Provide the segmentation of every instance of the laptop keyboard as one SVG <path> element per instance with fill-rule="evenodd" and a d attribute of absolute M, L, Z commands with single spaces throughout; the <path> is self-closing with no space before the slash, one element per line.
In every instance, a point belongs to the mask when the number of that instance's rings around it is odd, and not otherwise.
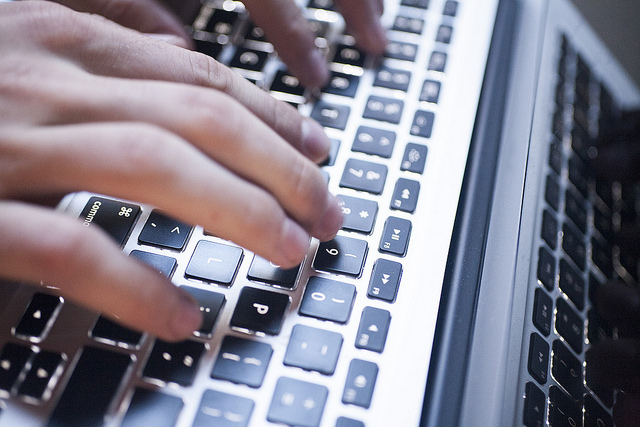
<path fill-rule="evenodd" d="M 390 43 L 384 58 L 370 58 L 355 47 L 353 38 L 341 32 L 340 19 L 329 0 L 310 0 L 304 9 L 316 33 L 316 44 L 328 58 L 332 79 L 319 95 L 304 88 L 288 73 L 261 31 L 250 22 L 241 2 L 205 1 L 191 29 L 197 49 L 226 64 L 253 83 L 322 123 L 333 143 L 331 154 L 322 167 L 328 182 L 341 201 L 345 220 L 342 231 L 331 242 L 312 242 L 307 259 L 298 267 L 286 271 L 230 242 L 218 238 L 201 227 L 179 222 L 150 206 L 82 193 L 73 196 L 67 209 L 87 224 L 100 226 L 130 255 L 151 265 L 199 300 L 204 321 L 190 340 L 171 344 L 123 327 L 41 288 L 9 283 L 0 285 L 0 425 L 22 422 L 52 426 L 137 425 L 170 426 L 242 426 L 275 423 L 300 426 L 329 426 L 352 427 L 377 423 L 368 412 L 383 380 L 389 384 L 398 377 L 413 399 L 410 425 L 419 417 L 442 279 L 459 188 L 447 190 L 450 202 L 440 197 L 438 175 L 431 172 L 437 163 L 429 163 L 441 102 L 454 85 L 447 86 L 451 59 L 455 57 L 457 24 L 463 1 L 402 0 L 388 26 Z M 468 134 L 462 141 L 437 140 L 436 159 L 461 172 L 451 180 L 461 182 L 475 114 L 453 121 Z M 480 59 L 474 79 L 464 63 L 471 108 L 474 113 L 485 64 Z M 421 199 L 436 195 L 445 222 L 426 211 Z M 435 281 L 422 271 L 425 263 L 433 268 Z M 406 312 L 422 312 L 419 326 Z M 429 277 L 425 283 L 402 283 L 416 277 Z M 426 227 L 443 229 L 444 240 Z M 420 327 L 407 344 L 407 330 Z M 409 256 L 412 246 L 425 253 Z M 473 52 L 489 47 L 478 42 Z M 477 17 L 467 16 L 468 22 L 479 22 Z"/>
<path fill-rule="evenodd" d="M 537 264 L 532 264 L 537 281 L 528 317 L 533 327 L 529 339 L 526 365 L 529 378 L 525 385 L 524 425 L 528 427 L 541 426 L 614 426 L 611 414 L 615 392 L 597 383 L 588 365 L 584 363 L 584 355 L 589 345 L 614 336 L 616 331 L 606 326 L 595 311 L 593 298 L 595 289 L 609 279 L 619 279 L 635 287 L 638 282 L 638 262 L 610 242 L 612 235 L 618 230 L 622 220 L 628 221 L 637 218 L 636 188 L 623 184 L 597 181 L 587 167 L 593 154 L 592 140 L 620 114 L 601 79 L 566 37 L 562 37 L 558 55 L 555 112 L 549 132 L 549 145 L 539 217 L 540 237 L 537 249 Z"/>

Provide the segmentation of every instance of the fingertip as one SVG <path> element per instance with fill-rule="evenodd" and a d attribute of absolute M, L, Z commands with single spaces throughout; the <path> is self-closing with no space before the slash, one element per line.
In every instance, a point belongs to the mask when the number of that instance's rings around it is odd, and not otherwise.
<path fill-rule="evenodd" d="M 329 154 L 331 143 L 329 139 L 326 135 L 321 125 L 312 119 L 308 118 L 304 118 L 301 123 L 302 145 L 303 154 L 313 161 L 318 162 L 325 160 Z"/>
<path fill-rule="evenodd" d="M 314 234 L 320 241 L 327 241 L 333 239 L 342 226 L 343 222 L 343 215 L 342 210 L 339 204 L 339 200 L 335 196 L 328 192 L 326 206 Z"/>
<path fill-rule="evenodd" d="M 170 340 L 178 340 L 185 339 L 192 335 L 192 333 L 200 328 L 202 321 L 202 316 L 199 304 L 185 291 L 177 289 L 178 295 L 178 299 L 176 302 L 176 309 L 171 313 L 167 313 L 170 317 L 170 335 L 162 338 Z"/>

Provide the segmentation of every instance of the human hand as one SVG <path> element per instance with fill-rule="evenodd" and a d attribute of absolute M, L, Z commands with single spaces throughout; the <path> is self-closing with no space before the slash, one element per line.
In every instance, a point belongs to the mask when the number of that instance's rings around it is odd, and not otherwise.
<path fill-rule="evenodd" d="M 199 308 L 191 298 L 152 269 L 123 254 L 109 238 L 97 229 L 81 227 L 77 220 L 27 201 L 84 190 L 151 204 L 185 222 L 200 225 L 219 236 L 235 242 L 284 267 L 296 266 L 306 256 L 310 235 L 326 241 L 334 236 L 341 224 L 341 211 L 314 162 L 326 157 L 330 144 L 319 124 L 299 115 L 292 107 L 278 101 L 207 56 L 150 38 L 95 15 L 82 14 L 49 2 L 25 1 L 0 4 L 0 129 L 0 275 L 5 278 L 44 284 L 58 288 L 61 294 L 136 329 L 145 330 L 167 340 L 183 339 L 200 326 Z"/>
<path fill-rule="evenodd" d="M 296 76 L 304 87 L 321 87 L 329 78 L 328 68 L 322 55 L 315 45 L 315 38 L 308 23 L 293 0 L 243 0 L 254 22 L 263 29 L 267 37 L 273 44 L 292 74 Z M 190 46 L 191 42 L 177 17 L 171 14 L 165 6 L 154 0 L 55 0 L 76 10 L 100 14 L 123 25 L 145 33 L 160 35 L 168 41 L 181 46 Z M 386 37 L 379 19 L 383 12 L 383 0 L 335 0 L 336 7 L 344 16 L 349 33 L 353 35 L 359 47 L 370 54 L 379 55 L 383 53 L 386 45 Z M 165 0 L 173 5 L 174 9 L 193 9 L 194 3 L 197 7 L 201 2 L 194 0 L 171 1 Z"/>

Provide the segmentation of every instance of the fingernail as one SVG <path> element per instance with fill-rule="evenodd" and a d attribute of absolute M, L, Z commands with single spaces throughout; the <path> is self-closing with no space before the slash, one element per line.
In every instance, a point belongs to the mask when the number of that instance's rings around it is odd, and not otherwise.
<path fill-rule="evenodd" d="M 200 328 L 202 321 L 202 315 L 199 306 L 192 297 L 183 293 L 185 291 L 180 291 L 181 293 L 179 305 L 179 309 L 173 314 L 171 325 L 173 333 L 178 337 L 187 337 Z"/>
<path fill-rule="evenodd" d="M 305 118 L 302 122 L 301 126 L 302 140 L 305 155 L 313 161 L 322 161 L 328 156 L 331 144 L 321 125 L 309 118 Z"/>
<path fill-rule="evenodd" d="M 282 245 L 283 251 L 283 255 L 290 261 L 290 265 L 286 267 L 294 266 L 302 262 L 307 252 L 310 241 L 310 237 L 304 229 L 292 220 L 287 219 L 283 227 L 283 241 Z"/>
<path fill-rule="evenodd" d="M 337 197 L 329 193 L 328 195 L 327 204 L 320 223 L 317 234 L 318 239 L 324 241 L 332 239 L 337 233 L 342 226 L 343 222 L 343 214 L 338 201 Z"/>

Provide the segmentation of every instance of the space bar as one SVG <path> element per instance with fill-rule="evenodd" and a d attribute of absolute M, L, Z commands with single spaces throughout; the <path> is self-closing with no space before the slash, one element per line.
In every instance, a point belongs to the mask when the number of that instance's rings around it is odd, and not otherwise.
<path fill-rule="evenodd" d="M 49 427 L 82 427 L 102 426 L 105 421 L 105 416 L 112 400 L 132 360 L 129 355 L 117 353 L 90 347 L 85 347 L 48 424 Z"/>

